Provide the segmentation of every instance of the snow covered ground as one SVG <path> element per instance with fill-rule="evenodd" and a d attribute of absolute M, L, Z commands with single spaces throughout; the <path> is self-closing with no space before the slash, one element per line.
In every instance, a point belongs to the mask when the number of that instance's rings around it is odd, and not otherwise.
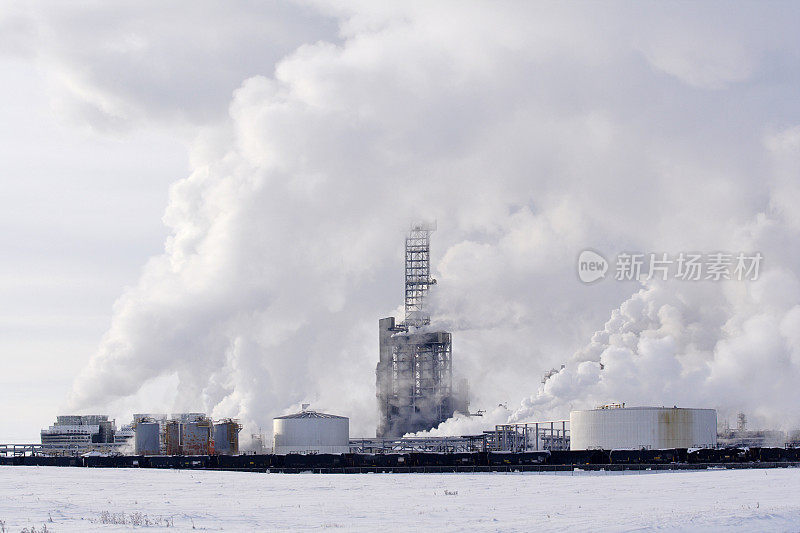
<path fill-rule="evenodd" d="M 473 474 L 276 474 L 171 470 L 34 467 L 0 467 L 0 518 L 7 532 L 46 528 L 49 532 L 99 531 L 129 531 L 135 528 L 189 530 L 266 531 L 335 528 L 350 531 L 403 530 L 480 531 L 633 531 L 656 529 L 670 531 L 800 531 L 800 469 L 684 471 L 680 472 Z"/>

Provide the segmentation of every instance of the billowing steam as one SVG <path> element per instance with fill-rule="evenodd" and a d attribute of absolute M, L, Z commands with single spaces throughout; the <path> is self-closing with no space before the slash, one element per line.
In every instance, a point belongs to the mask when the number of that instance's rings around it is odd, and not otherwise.
<path fill-rule="evenodd" d="M 435 326 L 452 330 L 456 372 L 470 379 L 473 409 L 488 409 L 487 424 L 509 418 L 499 404 L 522 405 L 511 419 L 564 417 L 570 408 L 611 401 L 719 407 L 729 413 L 743 408 L 766 423 L 797 423 L 800 315 L 798 230 L 800 123 L 794 74 L 782 70 L 793 63 L 796 35 L 789 16 L 759 5 L 756 12 L 682 13 L 611 9 L 592 5 L 568 6 L 465 2 L 403 5 L 387 12 L 370 1 L 359 13 L 321 3 L 319 9 L 339 22 L 341 40 L 309 42 L 259 74 L 243 80 L 230 103 L 229 120 L 208 124 L 191 149 L 192 173 L 173 185 L 165 218 L 171 232 L 163 254 L 148 262 L 138 283 L 118 299 L 111 328 L 74 385 L 72 403 L 77 408 L 123 412 L 184 409 L 240 418 L 251 428 L 268 427 L 271 417 L 304 403 L 350 416 L 353 435 L 374 434 L 378 318 L 395 314 L 402 297 L 403 234 L 412 220 L 439 219 L 432 246 L 439 284 L 433 297 Z M 609 279 L 585 286 L 575 276 L 575 259 L 587 247 L 604 252 L 761 251 L 765 257 L 762 279 L 750 283 L 669 282 L 644 286 Z M 543 371 L 567 362 L 566 368 L 539 387 Z M 119 95 L 146 107 L 146 95 Z"/>
<path fill-rule="evenodd" d="M 692 287 L 685 291 L 668 290 L 662 286 L 653 286 L 639 291 L 613 313 L 605 328 L 594 335 L 591 343 L 562 370 L 547 380 L 535 395 L 523 400 L 521 408 L 511 416 L 512 422 L 549 415 L 562 416 L 571 408 L 590 408 L 609 401 L 624 401 L 636 405 L 679 405 L 717 408 L 721 419 L 734 420 L 737 411 L 749 411 L 762 425 L 795 429 L 800 423 L 800 416 L 786 407 L 800 402 L 800 394 L 792 385 L 800 376 L 800 354 L 797 333 L 800 329 L 800 305 L 783 301 L 779 294 L 767 294 L 762 286 L 713 291 L 706 287 Z M 764 285 L 777 288 L 796 285 L 796 279 L 773 271 L 763 279 Z"/>

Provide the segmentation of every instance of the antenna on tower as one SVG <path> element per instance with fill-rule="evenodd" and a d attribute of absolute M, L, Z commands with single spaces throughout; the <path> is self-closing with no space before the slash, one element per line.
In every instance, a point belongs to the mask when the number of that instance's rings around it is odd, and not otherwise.
<path fill-rule="evenodd" d="M 419 327 L 430 323 L 430 315 L 427 311 L 425 302 L 430 286 L 437 282 L 430 275 L 430 234 L 437 229 L 436 221 L 413 224 L 406 239 L 405 284 L 405 325 Z"/>

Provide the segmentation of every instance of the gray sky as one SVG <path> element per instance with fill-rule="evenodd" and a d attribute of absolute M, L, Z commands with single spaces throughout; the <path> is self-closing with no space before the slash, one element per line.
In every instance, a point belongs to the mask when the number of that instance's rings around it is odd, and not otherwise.
<path fill-rule="evenodd" d="M 411 220 L 438 219 L 433 254 L 438 285 L 433 296 L 436 324 L 454 331 L 454 367 L 472 382 L 473 408 L 490 409 L 504 402 L 517 418 L 564 416 L 571 408 L 609 401 L 717 407 L 724 418 L 742 408 L 760 425 L 800 425 L 797 413 L 800 370 L 800 288 L 797 253 L 800 133 L 800 46 L 793 3 L 680 4 L 480 2 L 402 3 L 303 2 L 299 3 L 126 2 L 77 6 L 54 2 L 0 3 L 0 154 L 2 158 L 0 301 L 1 400 L 0 441 L 36 441 L 38 429 L 66 410 L 106 412 L 123 420 L 135 411 L 207 410 L 217 416 L 239 416 L 252 430 L 304 402 L 352 417 L 353 434 L 373 433 L 377 319 L 396 312 L 402 296 L 402 238 Z M 587 247 L 613 258 L 618 252 L 761 251 L 765 258 L 762 278 L 754 282 L 579 283 L 574 262 Z M 563 362 L 566 369 L 542 387 L 541 373 Z"/>

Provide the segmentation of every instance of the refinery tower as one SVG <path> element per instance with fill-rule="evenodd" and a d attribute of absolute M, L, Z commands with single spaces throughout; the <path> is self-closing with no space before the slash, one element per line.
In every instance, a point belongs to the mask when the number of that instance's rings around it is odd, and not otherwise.
<path fill-rule="evenodd" d="M 468 414 L 468 394 L 466 381 L 462 380 L 455 389 L 453 383 L 451 332 L 431 330 L 430 316 L 426 308 L 426 300 L 430 287 L 437 282 L 430 276 L 430 235 L 435 229 L 435 224 L 417 224 L 412 227 L 406 239 L 405 260 L 405 319 L 399 324 L 393 316 L 379 320 L 379 360 L 376 371 L 376 380 L 379 415 L 377 438 L 398 438 L 407 433 L 429 430 L 451 417 L 455 411 Z"/>

